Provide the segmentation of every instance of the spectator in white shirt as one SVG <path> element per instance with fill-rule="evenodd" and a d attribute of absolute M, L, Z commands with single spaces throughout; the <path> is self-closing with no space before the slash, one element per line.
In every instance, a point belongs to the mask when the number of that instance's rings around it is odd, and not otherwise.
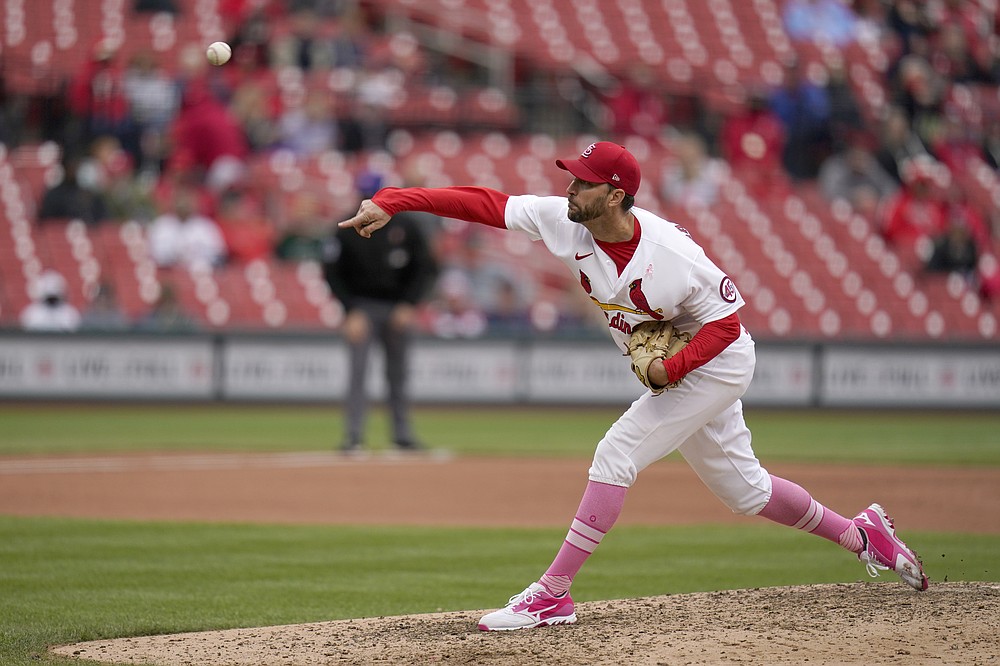
<path fill-rule="evenodd" d="M 661 194 L 668 203 L 688 207 L 708 207 L 716 202 L 725 167 L 720 160 L 710 157 L 704 140 L 698 135 L 692 132 L 679 134 L 672 142 L 674 160 L 664 171 L 661 183 Z"/>
<path fill-rule="evenodd" d="M 59 331 L 68 332 L 77 330 L 81 323 L 81 315 L 77 308 L 66 300 L 67 281 L 58 271 L 46 270 L 38 278 L 32 287 L 33 302 L 20 313 L 20 321 L 23 329 L 33 331 Z"/>
<path fill-rule="evenodd" d="M 214 220 L 198 212 L 196 204 L 197 196 L 195 191 L 189 188 L 182 188 L 175 194 L 173 211 L 164 212 L 153 220 L 148 230 L 149 249 L 154 262 L 161 267 L 179 265 L 191 268 L 212 268 L 224 262 L 228 252 L 220 227 Z"/>

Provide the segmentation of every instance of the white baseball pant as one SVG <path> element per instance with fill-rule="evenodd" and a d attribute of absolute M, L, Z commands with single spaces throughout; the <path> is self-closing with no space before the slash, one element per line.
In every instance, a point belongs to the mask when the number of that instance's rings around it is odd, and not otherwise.
<path fill-rule="evenodd" d="M 771 479 L 752 451 L 751 434 L 744 420 L 740 398 L 750 385 L 755 365 L 754 342 L 745 329 L 739 338 L 718 356 L 685 377 L 680 386 L 656 396 L 647 391 L 612 425 L 597 447 L 589 475 L 592 481 L 627 487 L 631 486 L 644 468 L 677 449 L 708 488 L 734 512 L 749 515 L 757 514 L 771 498 Z"/>

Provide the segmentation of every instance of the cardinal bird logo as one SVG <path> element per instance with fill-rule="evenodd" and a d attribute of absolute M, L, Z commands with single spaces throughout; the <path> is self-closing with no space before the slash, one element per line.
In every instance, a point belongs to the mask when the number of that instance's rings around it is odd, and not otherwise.
<path fill-rule="evenodd" d="M 590 280 L 588 276 L 582 271 L 580 271 L 580 279 L 581 285 L 587 294 L 591 294 L 592 290 L 592 285 Z"/>
<path fill-rule="evenodd" d="M 629 284 L 629 297 L 638 310 L 650 316 L 656 320 L 663 320 L 662 311 L 656 311 L 651 308 L 646 297 L 642 291 L 642 278 L 638 278 Z"/>

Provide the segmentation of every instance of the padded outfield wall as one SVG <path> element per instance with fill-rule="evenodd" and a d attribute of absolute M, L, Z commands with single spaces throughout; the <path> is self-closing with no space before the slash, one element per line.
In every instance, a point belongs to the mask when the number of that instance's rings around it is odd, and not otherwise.
<path fill-rule="evenodd" d="M 344 343 L 336 336 L 289 336 L 199 335 L 184 336 L 49 334 L 10 333 L 0 336 L 0 399 L 132 400 L 337 402 L 345 395 L 348 353 Z M 749 405 L 789 407 L 1000 409 L 1000 349 L 995 345 L 941 346 L 898 344 L 763 343 L 757 343 L 758 369 L 744 401 Z M 411 381 L 415 403 L 599 405 L 622 403 L 639 395 L 641 389 L 621 355 L 605 340 L 534 339 L 459 340 L 419 339 L 414 347 Z M 375 353 L 368 388 L 375 397 L 383 394 L 382 357 Z"/>

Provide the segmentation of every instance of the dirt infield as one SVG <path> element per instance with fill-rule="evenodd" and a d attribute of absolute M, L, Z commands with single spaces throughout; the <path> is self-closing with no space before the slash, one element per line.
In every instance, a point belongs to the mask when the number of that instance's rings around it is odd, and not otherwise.
<path fill-rule="evenodd" d="M 445 455 L 389 455 L 348 457 L 325 453 L 223 454 L 140 454 L 99 457 L 54 457 L 0 458 L 0 513 L 8 515 L 43 515 L 150 520 L 230 521 L 264 523 L 462 526 L 564 527 L 577 506 L 586 481 L 588 461 L 576 459 L 451 458 Z M 771 472 L 796 481 L 829 507 L 850 514 L 877 500 L 907 529 L 1000 534 L 1000 513 L 984 508 L 1000 506 L 1000 469 L 781 464 L 768 466 Z M 710 494 L 684 462 L 666 460 L 647 468 L 630 492 L 620 519 L 621 524 L 668 525 L 747 522 L 757 519 L 734 515 Z M 531 494 L 508 492 L 513 481 L 532 490 Z"/>
<path fill-rule="evenodd" d="M 54 652 L 107 663 L 179 666 L 350 664 L 557 664 L 882 663 L 985 664 L 1000 661 L 1000 585 L 989 583 L 938 583 L 921 595 L 896 582 L 733 591 L 578 604 L 579 624 L 510 634 L 483 634 L 474 628 L 481 611 L 380 618 L 103 641 L 56 648 Z M 346 458 L 331 453 L 295 454 L 197 454 L 0 458 L 0 513 L 10 515 L 52 515 L 77 517 L 265 522 L 273 523 L 516 526 L 563 526 L 576 507 L 586 477 L 587 461 L 454 458 L 443 456 Z M 848 513 L 878 500 L 908 529 L 1000 534 L 1000 515 L 987 508 L 1000 506 L 1000 469 L 862 467 L 780 464 L 769 469 L 803 484 L 822 502 Z M 666 525 L 751 521 L 725 510 L 682 462 L 664 461 L 647 469 L 629 495 L 620 523 Z M 519 505 L 507 490 L 512 480 L 539 491 Z M 506 502 L 482 501 L 503 496 Z"/>
<path fill-rule="evenodd" d="M 578 664 L 953 664 L 965 666 L 992 664 L 1000 660 L 1000 584 L 947 583 L 920 594 L 894 583 L 771 588 L 583 603 L 578 605 L 578 624 L 511 633 L 482 633 L 474 628 L 480 612 L 444 613 L 100 641 L 57 648 L 55 653 L 117 664 L 161 664 L 168 666 L 267 666 L 349 664 L 573 665 Z"/>

